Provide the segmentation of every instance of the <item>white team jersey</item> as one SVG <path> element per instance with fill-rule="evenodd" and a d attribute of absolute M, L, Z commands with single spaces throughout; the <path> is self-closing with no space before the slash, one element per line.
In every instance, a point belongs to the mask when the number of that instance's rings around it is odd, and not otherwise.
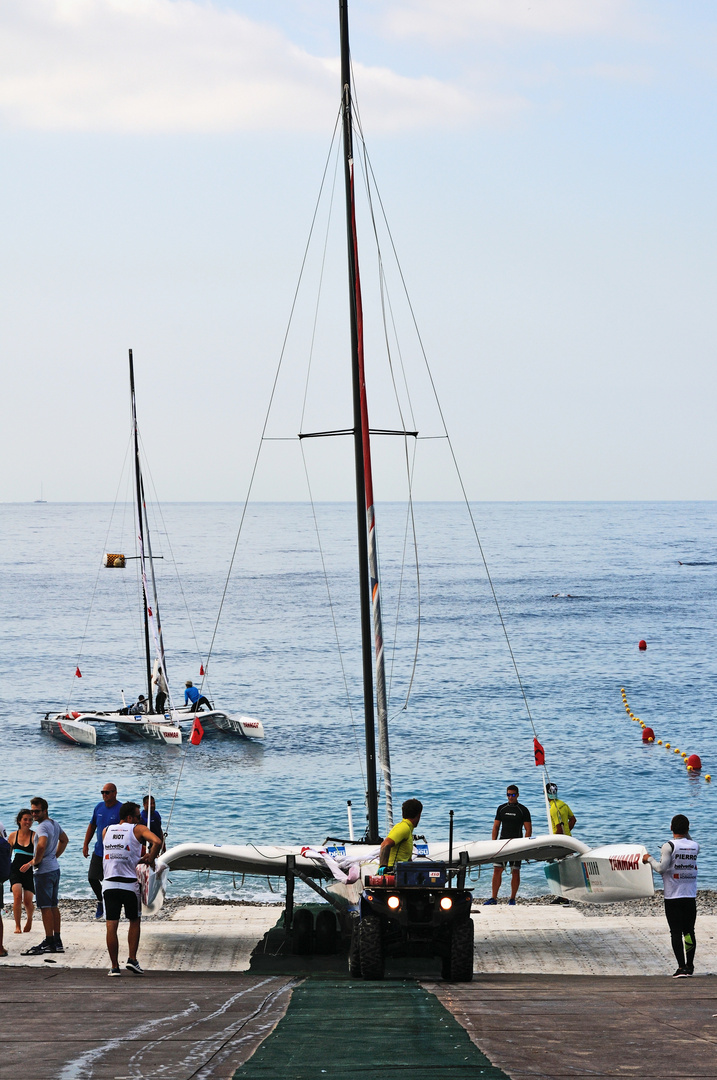
<path fill-rule="evenodd" d="M 663 875 L 665 900 L 679 898 L 696 898 L 697 886 L 697 857 L 699 850 L 699 845 L 694 841 L 684 838 L 672 840 L 673 851 L 670 865 Z"/>
<path fill-rule="evenodd" d="M 103 889 L 129 888 L 133 891 L 139 888 L 136 876 L 136 867 L 142 855 L 143 846 L 136 838 L 134 832 L 135 825 L 127 823 L 108 826 L 104 836 L 103 879 Z M 114 878 L 130 879 L 124 882 L 110 880 Z"/>

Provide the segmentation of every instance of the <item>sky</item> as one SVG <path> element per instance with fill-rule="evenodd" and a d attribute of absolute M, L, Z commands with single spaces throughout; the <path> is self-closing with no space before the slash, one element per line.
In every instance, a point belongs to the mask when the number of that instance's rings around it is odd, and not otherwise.
<path fill-rule="evenodd" d="M 397 403 L 386 356 L 371 219 L 361 172 L 357 183 L 369 401 L 373 426 L 417 430 L 414 496 L 431 500 L 461 497 L 443 432 L 445 421 L 468 496 L 477 500 L 715 499 L 715 252 L 717 8 L 702 0 L 452 0 L 351 0 L 352 62 L 361 127 L 399 263 L 384 225 L 379 226 Z M 161 500 L 243 500 L 265 430 L 252 490 L 256 499 L 305 499 L 308 491 L 296 433 L 351 426 L 343 204 L 332 138 L 339 105 L 338 16 L 336 0 L 4 0 L 0 6 L 0 309 L 4 402 L 0 502 L 49 501 L 113 500 L 119 487 L 128 439 L 127 349 L 134 349 L 140 429 L 154 486 Z M 351 499 L 351 446 L 340 439 L 303 441 L 314 498 Z M 405 498 L 405 449 L 401 438 L 375 439 L 377 501 Z M 291 324 L 289 320 L 326 162 L 328 171 Z M 403 275 L 431 373 L 429 377 L 401 285 Z M 286 336 L 271 412 L 266 415 Z"/>

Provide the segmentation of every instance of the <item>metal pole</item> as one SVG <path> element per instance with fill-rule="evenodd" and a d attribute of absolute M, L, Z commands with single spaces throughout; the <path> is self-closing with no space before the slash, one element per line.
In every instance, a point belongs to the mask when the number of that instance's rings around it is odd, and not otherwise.
<path fill-rule="evenodd" d="M 352 115 L 350 61 L 347 0 L 339 0 L 340 25 L 344 166 L 347 226 L 347 242 L 353 397 L 355 466 L 361 626 L 365 731 L 368 822 L 366 841 L 375 845 L 379 840 L 373 677 L 372 622 L 371 615 L 363 441 L 362 433 L 356 283 L 356 257 L 354 241 Z"/>
<path fill-rule="evenodd" d="M 141 552 L 144 557 L 144 540 L 142 502 L 142 486 L 136 408 L 133 362 L 133 351 L 129 349 L 129 362 L 132 418 L 135 465 L 135 485 L 138 527 Z M 146 665 L 147 673 L 147 689 L 148 711 L 153 713 L 152 697 L 151 660 L 148 614 L 148 599 L 145 587 L 145 575 L 143 571 L 142 578 L 143 612 Z"/>

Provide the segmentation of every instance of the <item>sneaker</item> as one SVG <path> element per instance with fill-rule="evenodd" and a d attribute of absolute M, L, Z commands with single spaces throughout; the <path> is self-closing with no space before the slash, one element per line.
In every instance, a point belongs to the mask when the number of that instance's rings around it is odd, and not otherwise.
<path fill-rule="evenodd" d="M 497 905 L 497 899 L 493 898 L 490 898 L 483 902 L 483 906 Z"/>
<path fill-rule="evenodd" d="M 517 902 L 515 898 L 511 898 L 508 902 L 509 906 L 516 906 Z"/>
<path fill-rule="evenodd" d="M 694 975 L 694 967 L 686 967 L 685 971 L 687 976 L 689 977 L 693 977 Z"/>
<path fill-rule="evenodd" d="M 673 978 L 680 978 L 689 977 L 689 972 L 684 968 L 680 967 L 673 973 Z"/>
<path fill-rule="evenodd" d="M 95 919 L 99 921 L 104 919 L 104 912 L 103 903 L 98 902 L 95 915 Z"/>
<path fill-rule="evenodd" d="M 54 936 L 54 947 L 55 945 L 54 951 L 57 953 L 64 953 L 65 951 L 63 944 L 59 935 Z"/>
<path fill-rule="evenodd" d="M 48 939 L 44 939 L 43 941 L 20 954 L 24 956 L 33 956 L 42 955 L 48 953 L 54 953 L 58 951 L 54 941 L 48 941 Z"/>
<path fill-rule="evenodd" d="M 143 975 L 144 971 L 141 967 L 137 959 L 128 959 L 125 965 L 126 969 L 138 975 Z"/>
<path fill-rule="evenodd" d="M 118 977 L 122 975 L 121 968 L 117 967 L 113 967 L 108 973 L 108 977 Z"/>

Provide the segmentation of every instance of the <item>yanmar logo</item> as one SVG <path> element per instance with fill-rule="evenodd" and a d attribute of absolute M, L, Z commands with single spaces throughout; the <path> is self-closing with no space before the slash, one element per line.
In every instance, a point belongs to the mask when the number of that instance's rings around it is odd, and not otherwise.
<path fill-rule="evenodd" d="M 179 738 L 179 732 L 171 731 L 164 731 L 163 734 L 165 739 L 168 738 L 175 739 Z"/>
<path fill-rule="evenodd" d="M 619 857 L 609 857 L 609 861 L 611 869 L 620 871 L 625 870 L 635 870 L 639 869 L 640 859 L 639 853 L 634 855 Z"/>
<path fill-rule="evenodd" d="M 258 728 L 259 726 L 258 722 L 246 721 L 242 721 L 242 725 L 247 728 Z"/>

